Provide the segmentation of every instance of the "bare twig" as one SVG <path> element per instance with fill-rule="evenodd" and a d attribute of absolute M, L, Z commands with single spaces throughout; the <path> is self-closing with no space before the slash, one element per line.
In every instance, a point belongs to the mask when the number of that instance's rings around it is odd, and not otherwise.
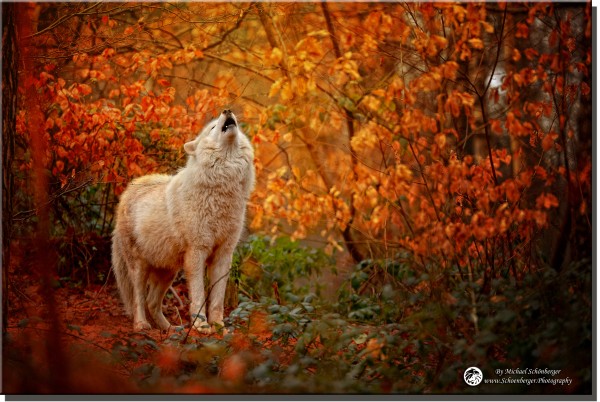
<path fill-rule="evenodd" d="M 29 39 L 40 35 L 51 30 L 60 25 L 69 19 L 74 17 L 84 15 L 104 3 L 102 2 L 97 2 L 92 5 L 81 12 L 66 15 L 60 18 L 51 24 L 47 27 L 39 31 L 27 36 L 26 39 Z"/>
<path fill-rule="evenodd" d="M 47 202 L 42 207 L 48 207 L 59 198 L 67 194 L 80 190 L 84 188 L 94 181 L 90 178 L 80 184 L 75 187 L 71 188 L 68 187 L 60 192 L 51 196 Z M 24 211 L 20 211 L 13 215 L 12 219 L 13 221 L 20 220 L 25 220 L 30 218 L 38 213 L 38 208 Z"/>
<path fill-rule="evenodd" d="M 241 14 L 233 27 L 226 31 L 221 35 L 220 39 L 210 44 L 202 50 L 205 51 L 211 49 L 218 46 L 224 42 L 229 35 L 240 27 L 242 22 L 245 18 L 252 4 L 251 4 L 249 8 L 245 10 L 242 10 Z"/>
<path fill-rule="evenodd" d="M 166 78 L 186 80 L 186 81 L 195 83 L 199 85 L 205 86 L 209 88 L 220 90 L 223 89 L 214 85 L 198 80 L 188 77 L 166 74 L 161 75 Z M 266 107 L 265 105 L 247 96 L 243 95 L 239 96 L 237 94 L 228 91 L 229 96 L 236 98 L 243 99 L 252 103 L 262 108 Z"/>

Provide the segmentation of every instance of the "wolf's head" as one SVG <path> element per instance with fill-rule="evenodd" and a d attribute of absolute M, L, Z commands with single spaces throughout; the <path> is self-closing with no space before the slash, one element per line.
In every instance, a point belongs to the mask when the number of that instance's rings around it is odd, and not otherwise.
<path fill-rule="evenodd" d="M 218 118 L 213 120 L 206 125 L 196 139 L 184 144 L 184 149 L 189 155 L 196 156 L 199 149 L 204 150 L 218 151 L 220 150 L 226 152 L 237 148 L 249 146 L 247 139 L 239 128 L 237 118 L 231 110 L 226 109 L 222 111 Z"/>
<path fill-rule="evenodd" d="M 239 129 L 239 125 L 235 115 L 229 110 L 224 110 L 219 117 L 208 124 L 194 140 L 184 144 L 184 149 L 189 156 L 186 167 L 180 172 L 192 175 L 199 184 L 215 186 L 220 185 L 227 186 L 241 184 L 241 190 L 245 198 L 249 197 L 254 186 L 255 178 L 254 163 L 254 152 L 250 141 L 246 135 Z"/>

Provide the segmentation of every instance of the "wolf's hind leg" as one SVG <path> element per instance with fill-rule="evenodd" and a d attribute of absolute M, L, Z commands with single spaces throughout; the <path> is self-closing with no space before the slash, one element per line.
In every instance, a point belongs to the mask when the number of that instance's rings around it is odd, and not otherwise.
<path fill-rule="evenodd" d="M 163 330 L 167 330 L 172 325 L 165 317 L 162 311 L 162 302 L 166 293 L 175 277 L 178 272 L 167 269 L 152 269 L 149 275 L 149 290 L 147 299 L 148 307 L 151 316 L 157 325 Z"/>
<path fill-rule="evenodd" d="M 137 259 L 134 264 L 134 272 L 131 272 L 133 288 L 133 304 L 134 330 L 137 331 L 151 329 L 151 326 L 147 320 L 145 308 L 146 308 L 146 295 L 149 272 L 147 264 Z"/>

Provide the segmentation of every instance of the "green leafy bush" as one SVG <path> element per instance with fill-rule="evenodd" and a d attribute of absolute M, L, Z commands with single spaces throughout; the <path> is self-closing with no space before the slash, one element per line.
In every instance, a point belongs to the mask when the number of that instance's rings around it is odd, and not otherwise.
<path fill-rule="evenodd" d="M 240 291 L 247 297 L 258 301 L 262 296 L 273 295 L 273 288 L 275 283 L 282 298 L 286 300 L 295 293 L 307 294 L 312 293 L 319 295 L 323 287 L 315 278 L 325 271 L 334 269 L 334 260 L 320 249 L 304 246 L 288 237 L 278 237 L 274 239 L 264 236 L 252 235 L 238 247 L 234 255 L 231 274 L 232 280 L 239 285 Z"/>

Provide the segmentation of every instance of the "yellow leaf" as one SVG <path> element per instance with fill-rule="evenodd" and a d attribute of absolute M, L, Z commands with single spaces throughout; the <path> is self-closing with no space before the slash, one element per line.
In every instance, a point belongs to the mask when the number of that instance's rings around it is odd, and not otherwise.
<path fill-rule="evenodd" d="M 329 36 L 329 32 L 326 30 L 319 30 L 317 31 L 313 31 L 307 34 L 307 36 L 319 37 L 323 38 Z"/>
<path fill-rule="evenodd" d="M 294 93 L 291 86 L 289 81 L 287 81 L 282 85 L 281 92 L 281 99 L 284 100 L 289 100 L 293 98 L 294 97 Z"/>
<path fill-rule="evenodd" d="M 308 80 L 307 83 L 307 88 L 309 91 L 313 91 L 316 90 L 316 80 L 315 82 L 314 77 L 311 76 Z"/>
<path fill-rule="evenodd" d="M 343 71 L 354 78 L 356 80 L 360 79 L 360 75 L 358 72 L 358 64 L 353 60 L 348 60 L 343 63 Z"/>
<path fill-rule="evenodd" d="M 443 134 L 437 134 L 435 137 L 435 141 L 437 145 L 441 148 L 445 148 L 444 147 L 446 144 L 446 136 Z"/>
<path fill-rule="evenodd" d="M 292 81 L 292 89 L 294 93 L 300 96 L 304 95 L 306 92 L 306 80 L 302 77 L 298 77 Z"/>
<path fill-rule="evenodd" d="M 283 166 L 276 170 L 276 176 L 278 177 L 282 177 L 287 174 L 288 168 L 287 166 Z"/>
<path fill-rule="evenodd" d="M 364 97 L 362 102 L 361 103 L 363 104 L 369 109 L 373 111 L 378 111 L 381 104 L 380 100 L 372 96 L 368 95 Z"/>
<path fill-rule="evenodd" d="M 301 177 L 300 169 L 296 166 L 293 166 L 292 168 L 292 172 L 294 176 L 296 179 L 300 179 Z M 285 136 L 284 137 L 285 139 Z"/>
<path fill-rule="evenodd" d="M 378 193 L 376 189 L 370 186 L 367 190 L 366 195 L 369 200 L 371 207 L 375 207 L 378 203 Z"/>
<path fill-rule="evenodd" d="M 278 65 L 281 61 L 283 57 L 283 53 L 282 52 L 279 48 L 275 47 L 269 52 L 267 52 L 267 60 L 269 65 Z"/>
<path fill-rule="evenodd" d="M 280 79 L 274 82 L 271 86 L 268 96 L 271 97 L 275 96 L 280 90 L 285 80 L 285 78 L 280 78 Z"/>
<path fill-rule="evenodd" d="M 484 47 L 483 41 L 481 39 L 477 38 L 472 38 L 474 39 L 469 39 L 468 42 L 470 44 L 472 48 L 477 49 L 483 49 Z"/>
<path fill-rule="evenodd" d="M 494 27 L 492 25 L 485 21 L 481 21 L 482 26 L 483 26 L 486 33 L 493 33 L 494 31 Z"/>
<path fill-rule="evenodd" d="M 311 72 L 316 66 L 316 64 L 310 61 L 307 60 L 303 62 L 303 67 L 306 72 Z"/>

